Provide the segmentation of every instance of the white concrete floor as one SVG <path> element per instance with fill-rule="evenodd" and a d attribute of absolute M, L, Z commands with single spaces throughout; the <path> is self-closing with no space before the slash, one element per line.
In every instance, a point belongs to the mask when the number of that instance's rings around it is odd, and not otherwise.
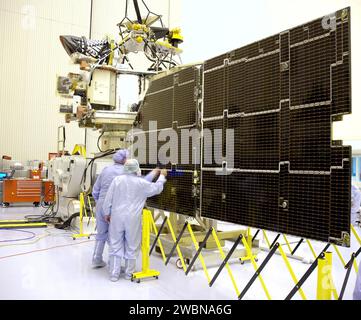
<path fill-rule="evenodd" d="M 36 238 L 31 240 L 16 242 L 2 242 L 5 240 L 23 238 L 29 236 L 13 230 L 0 230 L 0 299 L 93 299 L 100 300 L 104 299 L 155 300 L 209 299 L 226 300 L 235 300 L 237 296 L 225 268 L 213 287 L 209 289 L 203 270 L 193 272 L 186 277 L 183 270 L 177 269 L 174 262 L 164 267 L 161 257 L 154 253 L 151 259 L 151 267 L 161 272 L 160 279 L 147 281 L 138 284 L 122 279 L 115 283 L 109 282 L 106 268 L 94 270 L 90 264 L 94 240 L 82 239 L 74 241 L 71 237 L 71 232 L 50 228 L 44 229 L 23 229 L 36 233 Z M 279 255 L 275 255 L 265 269 L 262 274 L 272 299 L 284 299 L 294 285 L 282 259 Z M 239 290 L 242 290 L 254 273 L 254 269 L 251 264 L 232 263 L 231 267 Z M 0 219 L 20 219 L 27 214 L 37 214 L 45 209 L 28 207 L 0 208 Z M 340 292 L 345 274 L 345 270 L 334 252 L 333 276 L 336 288 Z M 262 300 L 267 299 L 258 279 L 243 299 Z M 307 299 L 316 299 L 316 283 L 317 271 L 315 271 L 303 287 Z M 290 260 L 296 275 L 299 279 L 310 265 L 296 260 Z M 351 299 L 356 277 L 353 268 L 344 298 Z M 357 241 L 352 237 L 352 249 L 342 248 L 340 250 L 347 261 L 352 252 L 358 249 Z M 312 256 L 307 245 L 303 243 L 297 254 L 309 260 Z M 317 252 L 321 251 L 326 244 L 312 241 Z M 265 259 L 266 252 L 260 252 L 258 265 Z M 217 268 L 209 268 L 210 277 L 216 272 Z M 276 235 L 269 232 L 269 238 L 273 239 Z M 293 299 L 302 299 L 298 293 Z M 288 251 L 285 245 L 283 250 Z M 224 224 L 224 228 L 230 227 Z"/>

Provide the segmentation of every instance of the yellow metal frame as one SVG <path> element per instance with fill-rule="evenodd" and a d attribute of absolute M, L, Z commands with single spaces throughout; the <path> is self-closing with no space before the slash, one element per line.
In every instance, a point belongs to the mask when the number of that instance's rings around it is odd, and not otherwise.
<path fill-rule="evenodd" d="M 293 281 L 296 285 L 299 281 L 296 276 L 291 265 L 286 253 L 285 252 L 282 247 L 279 243 L 278 250 L 282 258 Z M 283 236 L 289 251 L 292 253 L 292 249 L 287 237 L 284 233 Z M 262 230 L 264 237 L 269 248 L 270 250 L 270 242 L 268 238 L 267 234 L 265 230 Z M 306 296 L 301 287 L 298 291 L 300 295 L 303 300 L 307 300 Z M 313 248 L 310 242 L 307 240 L 313 251 L 314 252 Z M 253 267 L 257 266 L 256 262 Z M 262 279 L 261 284 L 263 283 L 264 284 L 263 280 Z M 264 287 L 264 291 L 266 292 L 265 288 L 267 287 Z M 270 300 L 269 294 L 268 295 L 268 296 Z"/>
<path fill-rule="evenodd" d="M 217 234 L 213 227 L 212 229 L 212 235 L 216 243 L 218 249 L 223 260 L 227 257 L 226 256 L 223 250 Z M 237 296 L 237 298 L 240 294 L 240 293 L 235 280 L 231 269 L 228 263 L 228 261 L 225 265 L 225 266 L 227 270 L 233 286 L 236 292 Z M 244 239 L 244 237 L 241 238 Z"/>
<path fill-rule="evenodd" d="M 296 276 L 292 268 L 288 258 L 283 249 L 281 245 L 279 245 L 278 249 L 282 257 L 291 276 L 293 281 L 294 281 L 295 285 L 297 285 L 299 281 Z M 303 290 L 301 287 L 298 291 L 301 296 L 303 300 L 307 300 L 307 299 Z"/>
<path fill-rule="evenodd" d="M 83 209 L 85 213 L 85 216 L 88 217 L 88 215 L 86 209 L 84 198 L 84 193 L 80 193 L 80 198 L 79 196 L 80 204 L 79 223 L 79 233 L 77 234 L 73 234 L 72 236 L 74 240 L 77 239 L 87 237 L 89 240 L 90 238 L 90 234 L 85 234 L 83 230 Z M 89 197 L 88 200 L 90 201 Z"/>
<path fill-rule="evenodd" d="M 292 249 L 288 240 L 287 236 L 284 234 L 283 233 L 283 237 L 285 241 L 287 246 L 290 253 L 292 253 Z"/>
<path fill-rule="evenodd" d="M 28 222 L 28 220 L 24 220 L 21 219 L 17 220 L 0 220 L 0 224 L 5 223 L 24 223 Z"/>
<path fill-rule="evenodd" d="M 11 228 L 22 228 L 39 227 L 46 227 L 47 225 L 46 223 L 40 222 L 35 222 L 33 223 L 21 223 L 7 224 L 1 225 L 0 223 L 0 229 Z"/>
<path fill-rule="evenodd" d="M 318 267 L 317 290 L 317 300 L 331 300 L 332 295 L 336 301 L 338 299 L 338 294 L 333 280 L 332 273 L 332 252 L 325 252 L 325 259 L 318 259 Z M 298 280 L 283 249 L 281 245 L 278 248 L 278 249 L 295 284 L 297 284 Z M 317 255 L 310 241 L 311 240 L 306 239 L 306 241 L 314 258 L 317 259 Z M 345 267 L 346 264 L 337 246 L 333 245 L 334 248 L 339 258 Z M 292 252 L 291 246 L 286 236 L 287 235 L 283 235 L 284 239 L 289 250 Z M 304 301 L 307 299 L 301 287 L 298 291 Z M 263 229 L 263 233 L 267 243 L 269 247 L 270 245 L 266 233 Z M 329 284 L 325 285 L 325 280 L 327 280 Z M 354 262 L 354 267 L 358 267 L 357 266 Z M 352 226 L 353 232 L 356 232 Z M 361 240 L 359 237 L 360 243 L 361 245 Z"/>
<path fill-rule="evenodd" d="M 179 246 L 178 244 L 176 247 L 177 252 L 181 262 L 184 272 L 186 272 L 187 268 L 185 264 L 183 256 Z M 174 230 L 170 221 L 170 219 L 167 219 L 167 224 L 169 229 L 171 233 L 172 238 L 174 242 L 175 244 L 177 240 L 175 236 Z"/>
<path fill-rule="evenodd" d="M 150 269 L 150 259 L 149 255 L 150 245 L 150 233 L 152 217 L 151 211 L 144 208 L 142 218 L 142 243 L 141 247 L 142 259 L 142 272 L 133 273 L 132 278 L 138 280 L 146 278 L 155 278 L 157 279 L 160 274 L 160 271 Z"/>
<path fill-rule="evenodd" d="M 111 52 L 109 56 L 109 60 L 108 65 L 113 65 L 114 55 L 115 43 L 114 39 L 108 39 L 109 45 L 110 43 L 110 48 Z"/>
<path fill-rule="evenodd" d="M 262 230 L 262 231 L 264 238 L 265 239 L 268 246 L 269 249 L 271 245 L 270 243 L 267 235 L 265 230 Z"/>
<path fill-rule="evenodd" d="M 199 258 L 200 261 L 209 285 L 211 281 L 206 265 L 203 257 L 201 253 L 200 253 L 198 258 Z M 193 232 L 191 225 L 188 223 L 187 227 L 192 241 L 194 244 L 196 250 L 198 251 L 199 247 L 199 245 Z"/>
<path fill-rule="evenodd" d="M 212 228 L 212 235 L 215 241 L 217 247 L 223 260 L 227 257 L 226 256 L 222 248 L 222 246 L 216 231 Z M 233 286 L 235 290 L 238 298 L 240 293 L 231 269 L 227 261 L 225 266 L 227 270 Z M 198 257 L 199 258 L 203 268 L 208 284 L 211 282 L 211 279 L 202 254 L 200 253 Z M 188 224 L 187 227 L 189 233 L 192 241 L 197 251 L 199 249 L 199 245 L 196 237 L 190 224 Z M 178 244 L 176 249 L 182 265 L 184 272 L 188 271 L 187 270 L 182 253 Z M 167 220 L 167 225 L 172 237 L 175 244 L 176 238 L 172 224 L 168 218 Z M 155 224 L 153 219 L 153 229 L 156 230 Z M 166 256 L 162 254 L 164 261 Z"/>
<path fill-rule="evenodd" d="M 344 260 L 342 255 L 337 246 L 333 244 L 334 245 L 332 245 L 337 255 L 341 262 L 344 267 L 346 266 L 346 264 L 345 260 Z"/>
<path fill-rule="evenodd" d="M 29 222 L 29 220 L 17 219 L 19 220 L 0 220 L 0 229 L 5 228 L 28 227 L 47 227 L 47 223 L 43 222 Z"/>
<path fill-rule="evenodd" d="M 86 158 L 86 150 L 85 146 L 80 144 L 76 144 L 74 147 L 73 152 L 72 150 L 72 155 L 75 155 L 77 152 L 85 158 Z"/>
<path fill-rule="evenodd" d="M 326 251 L 324 259 L 318 259 L 317 299 L 322 300 L 330 300 L 331 298 L 338 299 L 338 294 L 332 276 L 332 253 Z M 134 279 L 157 277 L 160 272 L 153 270 L 149 270 L 149 236 L 150 230 L 152 227 L 157 237 L 158 231 L 151 213 L 149 210 L 143 210 L 149 218 L 149 222 L 144 223 L 148 226 L 148 230 L 143 230 L 142 253 L 142 257 L 146 258 L 142 262 L 143 271 L 133 275 Z M 252 245 L 251 228 L 247 229 L 247 237 L 242 237 L 242 243 L 247 252 L 247 256 L 239 260 L 250 260 L 256 272 L 259 270 L 256 260 L 256 256 L 252 254 Z M 297 285 L 299 282 L 293 270 L 287 255 L 280 244 L 277 249 L 281 256 L 294 283 Z M 211 233 L 222 259 L 226 260 L 226 255 L 224 252 L 216 231 L 212 228 Z M 235 278 L 228 262 L 226 262 L 225 266 L 238 298 L 240 294 Z M 200 261 L 208 283 L 210 285 L 211 279 L 203 256 L 200 252 L 198 257 Z M 199 250 L 199 244 L 190 223 L 187 227 L 190 237 L 197 251 Z M 268 300 L 272 300 L 271 296 L 261 274 L 258 274 L 258 278 Z M 185 273 L 187 270 L 182 253 L 178 244 L 176 248 Z M 173 240 L 176 244 L 176 237 L 170 219 L 167 219 L 167 224 Z M 164 261 L 167 261 L 162 244 L 159 236 L 158 242 L 162 255 Z M 317 258 L 316 253 L 310 241 L 306 240 L 314 257 Z M 299 288 L 298 292 L 303 300 L 307 300 L 306 296 L 302 288 Z M 283 235 L 289 251 L 292 252 L 292 249 L 286 235 Z M 265 240 L 270 248 L 270 243 L 265 230 L 262 230 Z M 336 246 L 336 252 L 345 266 L 345 263 Z M 326 287 L 324 282 L 326 278 L 328 282 Z M 361 242 L 360 236 L 357 240 Z M 352 228 L 354 233 L 357 232 Z"/>
<path fill-rule="evenodd" d="M 251 257 L 251 262 L 256 272 L 259 268 L 255 260 L 250 247 L 249 246 L 245 238 L 243 236 L 242 238 L 242 242 L 245 248 L 248 253 L 248 256 Z M 265 293 L 268 300 L 272 300 L 271 296 L 267 288 L 262 276 L 259 273 L 258 278 Z M 265 235 L 265 232 L 264 233 Z"/>
<path fill-rule="evenodd" d="M 251 228 L 247 228 L 247 243 L 250 250 L 246 250 L 248 256 L 242 257 L 240 259 L 242 262 L 247 261 L 251 261 L 253 257 L 254 261 L 255 260 L 257 259 L 257 255 L 253 255 L 252 250 L 252 241 Z"/>
<path fill-rule="evenodd" d="M 159 246 L 164 263 L 166 262 L 166 258 L 164 250 L 162 243 L 160 239 L 160 237 L 158 237 L 158 241 L 157 242 Z M 158 230 L 156 226 L 155 222 L 152 215 L 150 216 L 151 222 L 151 230 L 153 230 L 155 234 L 156 238 L 158 235 Z"/>
<path fill-rule="evenodd" d="M 333 296 L 338 301 L 338 296 L 337 291 L 335 287 L 332 275 L 332 252 L 325 252 L 324 258 L 318 258 L 318 264 L 317 287 L 317 300 L 331 300 Z"/>
<path fill-rule="evenodd" d="M 317 259 L 317 255 L 311 243 L 307 238 L 306 241 L 313 255 L 314 259 Z"/>
<path fill-rule="evenodd" d="M 351 223 L 351 230 L 357 240 L 359 244 L 360 246 L 361 244 L 361 239 L 353 225 Z"/>

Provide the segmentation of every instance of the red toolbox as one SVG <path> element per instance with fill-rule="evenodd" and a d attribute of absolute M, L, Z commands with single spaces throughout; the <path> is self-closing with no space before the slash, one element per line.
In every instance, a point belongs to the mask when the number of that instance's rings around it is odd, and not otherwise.
<path fill-rule="evenodd" d="M 32 203 L 38 207 L 44 194 L 43 202 L 50 203 L 54 201 L 54 187 L 53 182 L 49 181 L 44 181 L 36 179 L 12 179 L 8 180 L 3 180 L 3 206 L 8 207 L 12 203 Z"/>

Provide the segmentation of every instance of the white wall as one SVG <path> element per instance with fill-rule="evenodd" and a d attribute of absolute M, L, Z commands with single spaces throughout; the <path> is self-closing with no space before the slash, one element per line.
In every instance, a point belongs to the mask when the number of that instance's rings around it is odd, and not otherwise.
<path fill-rule="evenodd" d="M 60 101 L 56 94 L 56 75 L 67 74 L 69 70 L 69 59 L 58 38 L 61 34 L 88 35 L 90 15 L 90 0 L 0 0 L 0 41 L 1 45 L 0 54 L 0 155 L 7 154 L 21 161 L 33 159 L 47 159 L 49 152 L 56 152 L 57 127 L 64 123 L 64 117 L 58 113 Z M 67 125 L 68 150 L 72 148 L 75 143 L 83 143 L 85 133 L 74 125 Z"/>
<path fill-rule="evenodd" d="M 360 89 L 361 83 L 361 0 L 255 0 L 251 1 L 239 0 L 225 0 L 221 2 L 217 0 L 182 0 L 182 24 L 185 40 L 183 47 L 185 51 L 183 56 L 184 62 L 201 61 L 272 35 L 351 5 L 352 58 L 353 108 L 352 115 L 345 116 L 343 121 L 334 124 L 334 139 L 347 140 L 347 142 L 359 144 L 361 137 L 361 93 Z"/>

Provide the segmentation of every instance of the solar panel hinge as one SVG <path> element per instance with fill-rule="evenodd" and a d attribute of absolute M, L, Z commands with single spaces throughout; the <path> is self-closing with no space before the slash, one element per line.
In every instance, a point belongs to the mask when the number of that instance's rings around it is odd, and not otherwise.
<path fill-rule="evenodd" d="M 196 86 L 195 85 L 194 92 L 194 101 L 198 101 L 197 100 L 202 98 L 202 86 L 200 85 Z"/>
<path fill-rule="evenodd" d="M 332 142 L 332 146 L 342 146 L 343 145 L 343 141 L 341 140 L 333 140 Z"/>
<path fill-rule="evenodd" d="M 350 233 L 345 231 L 342 231 L 341 234 L 341 238 L 329 237 L 329 241 L 330 243 L 334 243 L 340 246 L 346 247 L 350 247 Z"/>
<path fill-rule="evenodd" d="M 343 120 L 343 116 L 341 115 L 334 115 L 333 117 L 332 115 L 332 120 L 333 122 L 342 121 Z"/>
<path fill-rule="evenodd" d="M 280 71 L 283 72 L 289 70 L 289 62 L 281 62 L 280 67 Z"/>
<path fill-rule="evenodd" d="M 178 74 L 174 74 L 173 83 L 174 85 L 178 85 L 179 83 L 179 75 Z"/>
<path fill-rule="evenodd" d="M 289 206 L 289 201 L 281 197 L 280 199 L 279 197 L 279 207 L 283 209 L 284 210 L 288 210 Z"/>
<path fill-rule="evenodd" d="M 229 52 L 229 60 L 232 61 L 235 56 L 236 52 L 234 49 L 233 51 Z"/>

